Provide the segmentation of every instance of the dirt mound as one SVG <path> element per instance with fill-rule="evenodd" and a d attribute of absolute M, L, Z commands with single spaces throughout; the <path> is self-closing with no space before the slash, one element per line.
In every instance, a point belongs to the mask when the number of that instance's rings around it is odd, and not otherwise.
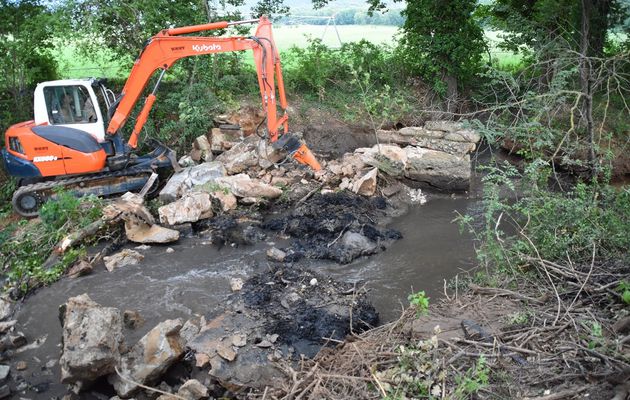
<path fill-rule="evenodd" d="M 262 330 L 269 335 L 278 335 L 278 342 L 293 347 L 297 354 L 303 354 L 309 357 L 314 356 L 329 339 L 342 340 L 350 333 L 359 333 L 377 325 L 379 318 L 375 309 L 367 300 L 364 292 L 349 284 L 341 283 L 306 270 L 282 267 L 257 275 L 248 280 L 243 287 L 241 295 L 246 308 L 260 314 L 260 320 L 264 321 Z"/>
<path fill-rule="evenodd" d="M 287 234 L 295 238 L 288 249 L 289 261 L 295 261 L 303 257 L 318 259 L 329 259 L 343 263 L 347 263 L 360 256 L 374 254 L 384 249 L 388 242 L 402 238 L 400 232 L 378 226 L 377 221 L 383 217 L 388 206 L 387 201 L 381 197 L 366 198 L 346 191 L 326 194 L 317 194 L 282 216 L 267 220 L 262 224 L 262 228 Z M 348 235 L 352 233 L 357 235 Z"/>

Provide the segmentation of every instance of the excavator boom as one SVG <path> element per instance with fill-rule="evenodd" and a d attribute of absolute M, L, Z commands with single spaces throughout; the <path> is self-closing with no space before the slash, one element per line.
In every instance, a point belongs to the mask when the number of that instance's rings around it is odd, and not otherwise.
<path fill-rule="evenodd" d="M 252 50 L 254 57 L 263 108 L 266 114 L 267 131 L 271 142 L 276 142 L 279 137 L 279 130 L 283 134 L 288 133 L 287 103 L 279 55 L 273 39 L 271 22 L 264 16 L 257 20 L 230 22 L 225 21 L 193 26 L 168 29 L 162 31 L 150 39 L 135 62 L 117 103 L 106 132 L 113 137 L 117 153 L 124 151 L 119 134 L 151 78 L 158 69 L 162 71 L 152 92 L 146 99 L 127 144 L 131 148 L 137 148 L 139 135 L 148 117 L 150 110 L 156 99 L 155 94 L 165 72 L 179 59 L 194 56 L 237 51 Z M 186 34 L 225 28 L 232 25 L 259 22 L 255 35 L 248 37 L 224 37 L 180 36 Z M 309 165 L 316 170 L 321 168 L 306 146 L 301 146 L 299 150 L 301 154 L 294 157 L 298 161 Z M 278 117 L 278 106 L 282 114 Z"/>

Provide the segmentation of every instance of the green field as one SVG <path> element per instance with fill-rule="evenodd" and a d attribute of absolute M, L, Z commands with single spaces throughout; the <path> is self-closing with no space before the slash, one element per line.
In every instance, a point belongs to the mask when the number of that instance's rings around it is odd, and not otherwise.
<path fill-rule="evenodd" d="M 490 50 L 489 53 L 495 63 L 502 67 L 515 66 L 521 63 L 522 59 L 522 55 L 501 49 L 498 47 L 502 40 L 502 35 L 505 34 L 501 31 L 484 30 L 484 33 Z"/>
<path fill-rule="evenodd" d="M 56 58 L 59 67 L 58 70 L 61 78 L 67 79 L 72 78 L 99 77 L 106 77 L 110 78 L 117 77 L 126 77 L 131 68 L 131 64 L 116 61 L 113 53 L 103 49 L 95 54 L 87 56 L 80 53 L 76 46 L 65 44 L 56 44 Z"/>
<path fill-rule="evenodd" d="M 399 28 L 392 26 L 370 25 L 338 25 L 335 30 L 335 26 L 311 25 L 287 25 L 274 27 L 274 38 L 280 51 L 286 50 L 293 46 L 303 47 L 307 45 L 309 38 L 321 39 L 323 43 L 331 47 L 339 47 L 342 43 L 358 41 L 364 39 L 376 44 L 395 44 Z M 111 54 L 104 50 L 89 57 L 79 54 L 75 46 L 67 45 L 58 45 L 57 60 L 60 66 L 59 70 L 62 78 L 99 77 L 126 77 L 131 67 L 130 63 L 111 61 Z M 497 45 L 501 38 L 500 32 L 492 31 L 487 31 L 486 35 L 490 44 L 490 53 L 502 66 L 521 63 L 521 56 L 498 49 Z M 251 63 L 253 58 L 249 55 L 246 60 Z"/>
<path fill-rule="evenodd" d="M 395 40 L 395 36 L 400 28 L 392 26 L 368 25 L 338 25 L 335 30 L 334 26 L 303 25 L 290 25 L 274 27 L 274 38 L 279 49 L 284 50 L 294 45 L 299 47 L 306 46 L 308 38 L 321 39 L 324 44 L 331 47 L 339 47 L 341 43 L 359 41 L 363 39 L 376 44 L 393 44 Z"/>
<path fill-rule="evenodd" d="M 351 25 L 339 25 L 336 32 L 334 26 L 300 25 L 274 27 L 274 38 L 278 47 L 282 51 L 294 46 L 306 46 L 309 38 L 321 39 L 323 43 L 331 47 L 340 47 L 340 43 L 357 41 L 364 39 L 376 43 L 393 44 L 398 28 L 393 26 Z M 82 56 L 73 45 L 59 45 L 57 53 L 60 73 L 62 78 L 77 78 L 93 76 L 104 77 L 125 77 L 132 66 L 125 63 L 107 61 L 109 53 L 105 51 L 90 57 Z"/>

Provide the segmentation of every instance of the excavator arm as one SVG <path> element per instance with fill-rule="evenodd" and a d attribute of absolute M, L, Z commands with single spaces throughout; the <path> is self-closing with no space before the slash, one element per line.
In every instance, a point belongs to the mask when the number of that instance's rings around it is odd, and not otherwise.
<path fill-rule="evenodd" d="M 156 98 L 156 92 L 164 74 L 177 60 L 187 57 L 236 51 L 252 50 L 254 57 L 263 108 L 266 114 L 267 131 L 271 142 L 275 142 L 280 138 L 279 130 L 285 135 L 288 131 L 287 104 L 279 55 L 273 39 L 271 22 L 264 16 L 257 20 L 230 22 L 225 21 L 193 26 L 168 29 L 162 31 L 149 40 L 136 60 L 115 107 L 106 132 L 113 136 L 117 154 L 123 146 L 120 133 L 150 79 L 157 70 L 162 70 L 152 92 L 146 97 L 144 105 L 137 118 L 136 123 L 127 144 L 131 148 L 137 148 L 139 135 L 147 119 Z M 227 28 L 229 25 L 259 22 L 255 35 L 248 37 L 223 37 L 179 36 L 192 33 Z M 318 171 L 321 167 L 308 148 L 303 144 L 297 146 L 288 149 L 296 160 Z M 282 114 L 278 117 L 278 106 Z"/>

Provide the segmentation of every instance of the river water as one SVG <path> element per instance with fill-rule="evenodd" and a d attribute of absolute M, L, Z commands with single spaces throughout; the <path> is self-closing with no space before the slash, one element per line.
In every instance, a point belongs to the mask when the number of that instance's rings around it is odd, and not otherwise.
<path fill-rule="evenodd" d="M 246 278 L 256 272 L 268 267 L 265 253 L 271 244 L 264 242 L 251 246 L 219 248 L 209 243 L 206 237 L 185 238 L 172 247 L 175 252 L 169 253 L 166 246 L 155 246 L 141 252 L 146 256 L 139 264 L 118 269 L 111 273 L 100 267 L 90 275 L 74 279 L 65 278 L 50 286 L 39 290 L 25 301 L 18 312 L 18 324 L 31 343 L 38 338 L 46 340 L 39 348 L 25 351 L 16 355 L 13 361 L 24 360 L 29 368 L 25 371 L 28 383 L 47 390 L 39 395 L 28 390 L 28 398 L 48 398 L 65 393 L 65 386 L 59 384 L 59 366 L 51 364 L 60 358 L 61 326 L 58 317 L 58 307 L 70 297 L 86 293 L 95 301 L 103 305 L 139 311 L 146 322 L 140 329 L 125 332 L 127 343 L 132 344 L 158 323 L 166 319 L 200 314 L 210 318 L 220 313 L 231 292 L 229 282 L 232 277 Z M 385 252 L 344 265 L 331 262 L 311 261 L 308 266 L 325 275 L 329 275 L 341 280 L 363 284 L 369 289 L 369 296 L 384 322 L 398 317 L 402 305 L 408 304 L 406 296 L 413 291 L 423 290 L 433 299 L 440 297 L 443 291 L 444 280 L 474 266 L 473 240 L 466 234 L 460 234 L 457 224 L 452 223 L 457 213 L 478 215 L 480 207 L 477 199 L 441 197 L 430 200 L 425 205 L 412 205 L 403 215 L 393 218 L 389 226 L 400 231 L 404 238 L 392 244 Z M 48 363 L 49 368 L 41 368 Z"/>

